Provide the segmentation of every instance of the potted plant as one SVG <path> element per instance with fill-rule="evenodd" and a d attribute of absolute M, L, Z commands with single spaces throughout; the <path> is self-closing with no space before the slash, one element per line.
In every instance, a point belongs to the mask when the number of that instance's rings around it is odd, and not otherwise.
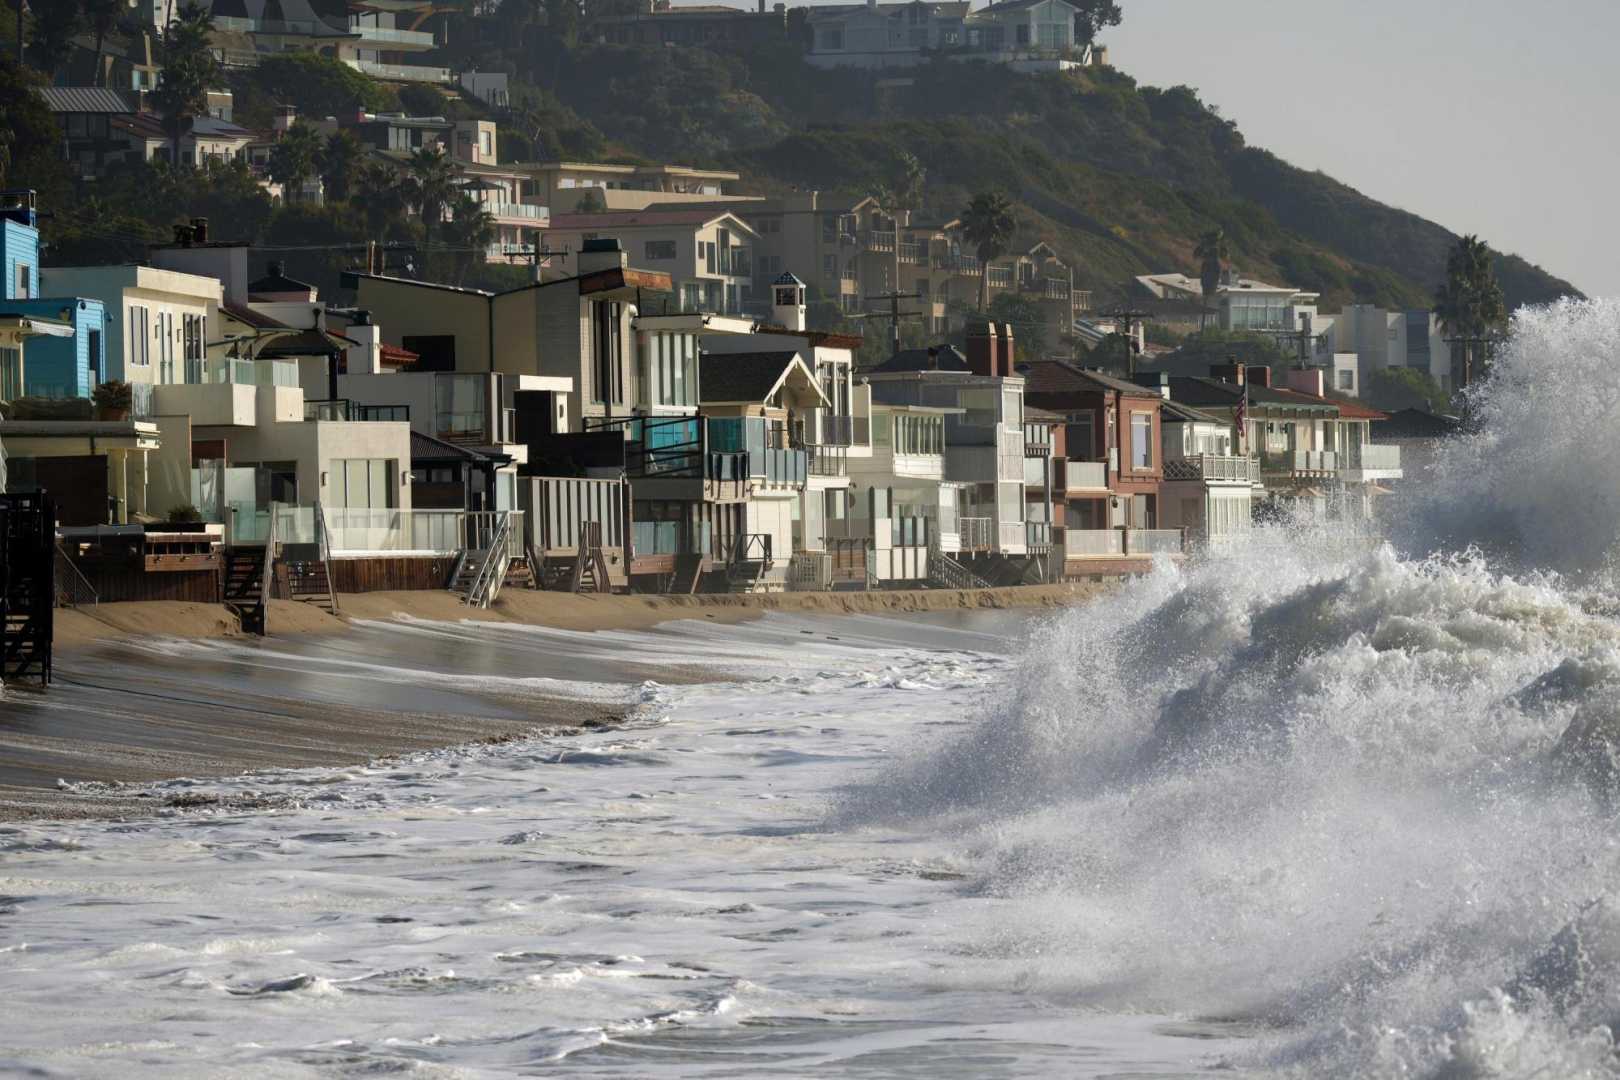
<path fill-rule="evenodd" d="M 100 383 L 95 389 L 92 396 L 98 419 L 108 421 L 128 420 L 132 404 L 132 391 L 127 383 L 117 380 L 111 380 Z"/>

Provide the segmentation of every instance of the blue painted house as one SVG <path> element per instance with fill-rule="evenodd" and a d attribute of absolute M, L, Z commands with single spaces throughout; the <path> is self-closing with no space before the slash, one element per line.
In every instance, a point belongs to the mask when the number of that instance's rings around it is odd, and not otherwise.
<path fill-rule="evenodd" d="M 40 337 L 28 340 L 23 349 L 23 388 L 26 395 L 56 398 L 89 397 L 97 381 L 106 376 L 106 316 L 103 303 L 99 299 L 78 297 L 40 297 L 39 238 L 33 191 L 0 192 L 0 249 L 3 253 L 3 279 L 0 283 L 0 311 L 68 323 L 75 329 L 72 337 Z"/>

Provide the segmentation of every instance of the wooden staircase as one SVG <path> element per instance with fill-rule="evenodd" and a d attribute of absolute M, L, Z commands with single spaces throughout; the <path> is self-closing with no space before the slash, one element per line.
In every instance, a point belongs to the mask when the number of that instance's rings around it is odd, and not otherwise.
<path fill-rule="evenodd" d="M 944 552 L 936 545 L 930 545 L 928 567 L 929 581 L 940 587 L 950 589 L 982 589 L 990 587 L 988 582 Z"/>
<path fill-rule="evenodd" d="M 237 614 L 242 631 L 264 637 L 267 633 L 268 579 L 266 572 L 269 565 L 269 545 L 228 547 L 223 554 L 224 576 L 222 595 L 225 605 Z"/>
<path fill-rule="evenodd" d="M 313 508 L 314 543 L 282 544 L 282 568 L 277 583 L 285 597 L 294 601 L 310 603 L 335 616 L 340 613 L 332 577 L 329 559 L 331 540 L 322 505 L 318 501 Z"/>
<path fill-rule="evenodd" d="M 748 593 L 760 591 L 764 575 L 772 568 L 772 537 L 768 534 L 743 534 L 735 540 L 726 569 L 727 590 L 734 593 Z"/>
<path fill-rule="evenodd" d="M 43 687 L 52 680 L 52 646 L 56 592 L 55 505 L 43 492 L 0 496 L 0 682 L 13 683 L 36 681 Z"/>
<path fill-rule="evenodd" d="M 667 592 L 671 594 L 680 595 L 690 595 L 695 593 L 703 572 L 703 554 L 677 554 L 674 558 L 675 566 Z"/>

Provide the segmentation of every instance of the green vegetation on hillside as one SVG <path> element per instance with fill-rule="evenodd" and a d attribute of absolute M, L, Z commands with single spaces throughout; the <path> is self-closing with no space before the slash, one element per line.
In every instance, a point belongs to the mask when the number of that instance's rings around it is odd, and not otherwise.
<path fill-rule="evenodd" d="M 955 218 L 977 192 L 1003 191 L 1011 198 L 1015 228 L 1009 251 L 1048 239 L 1101 304 L 1121 297 L 1131 276 L 1152 271 L 1199 271 L 1198 240 L 1219 229 L 1232 266 L 1249 275 L 1320 291 L 1325 311 L 1355 300 L 1395 307 L 1431 307 L 1455 236 L 1439 225 L 1376 202 L 1326 176 L 1296 168 L 1267 151 L 1247 145 L 1235 122 L 1220 116 L 1187 87 L 1149 88 L 1110 68 L 1030 77 L 1001 66 L 938 59 L 906 72 L 818 71 L 803 61 L 804 9 L 790 10 L 782 38 L 745 47 L 600 45 L 594 19 L 628 9 L 620 0 L 511 0 L 447 11 L 428 24 L 445 43 L 419 61 L 510 74 L 513 107 L 499 110 L 423 87 L 386 87 L 332 60 L 298 54 L 267 57 L 256 70 L 230 75 L 239 120 L 263 126 L 277 104 L 295 104 L 305 116 L 394 107 L 453 116 L 491 115 L 500 122 L 502 159 L 663 160 L 741 170 L 747 186 L 767 194 L 811 187 L 840 195 L 867 194 L 894 183 L 910 160 L 926 179 L 914 208 L 923 219 Z M 168 224 L 192 215 L 218 216 L 249 239 L 300 237 L 313 223 L 305 208 L 260 206 L 238 174 L 212 173 L 153 181 L 155 198 L 140 192 L 146 173 L 76 191 L 56 169 L 32 107 L 15 94 L 2 98 L 14 136 L 0 144 L 16 181 L 47 189 L 47 205 L 73 209 L 48 226 L 55 255 L 89 256 L 97 240 L 129 245 L 166 235 Z M 338 234 L 400 239 L 414 231 L 397 216 L 410 201 L 378 190 L 341 161 Z M 1573 293 L 1573 287 L 1515 256 L 1496 256 L 1495 269 L 1510 307 Z M 1117 7 L 1107 0 L 1087 0 L 1101 26 L 1117 21 Z M 12 87 L 27 76 L 13 69 L 0 74 Z M 314 167 L 330 171 L 324 146 Z"/>

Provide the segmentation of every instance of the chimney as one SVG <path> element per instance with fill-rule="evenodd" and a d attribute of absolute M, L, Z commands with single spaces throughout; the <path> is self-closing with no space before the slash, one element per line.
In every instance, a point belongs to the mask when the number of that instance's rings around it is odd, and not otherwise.
<path fill-rule="evenodd" d="M 970 324 L 966 334 L 966 359 L 970 373 L 983 376 L 994 376 L 997 372 L 999 341 L 999 336 L 996 324 L 992 322 Z"/>
<path fill-rule="evenodd" d="M 1015 374 L 1015 362 L 1016 356 L 1013 324 L 1005 323 L 1000 326 L 1000 361 L 994 374 L 1009 378 Z"/>
<path fill-rule="evenodd" d="M 356 343 L 346 348 L 346 372 L 350 374 L 381 374 L 380 327 L 372 323 L 369 311 L 362 310 L 355 313 L 353 320 L 344 331 L 344 336 Z"/>
<path fill-rule="evenodd" d="M 1257 386 L 1269 388 L 1272 384 L 1270 367 L 1263 365 L 1245 365 L 1245 380 L 1249 386 Z"/>
<path fill-rule="evenodd" d="M 1325 397 L 1325 386 L 1324 373 L 1322 369 L 1291 369 L 1286 372 L 1287 388 L 1318 397 Z"/>
<path fill-rule="evenodd" d="M 576 262 L 578 274 L 582 276 L 607 270 L 617 269 L 621 270 L 627 268 L 627 257 L 618 239 L 609 236 L 585 241 L 581 248 Z"/>
<path fill-rule="evenodd" d="M 208 219 L 204 217 L 192 217 L 190 221 L 193 242 L 203 246 L 209 242 L 208 229 Z"/>
<path fill-rule="evenodd" d="M 1245 366 L 1237 363 L 1230 356 L 1227 363 L 1210 366 L 1210 378 L 1232 383 L 1240 386 L 1245 384 Z"/>

